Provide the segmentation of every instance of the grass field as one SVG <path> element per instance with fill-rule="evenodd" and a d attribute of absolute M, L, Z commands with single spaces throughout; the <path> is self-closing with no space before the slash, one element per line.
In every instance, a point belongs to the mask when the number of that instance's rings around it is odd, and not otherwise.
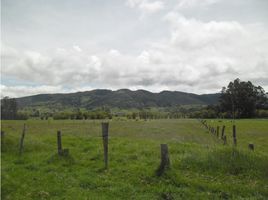
<path fill-rule="evenodd" d="M 1 163 L 1 199 L 19 200 L 28 199 L 173 199 L 268 199 L 268 120 L 237 120 L 237 148 L 233 147 L 231 141 L 231 121 L 206 120 L 211 126 L 226 125 L 227 143 L 225 147 L 221 141 L 211 134 L 196 120 L 170 120 L 129 121 L 125 120 L 110 120 L 109 139 L 109 170 L 104 170 L 103 151 L 100 121 L 41 121 L 37 120 L 17 121 L 2 121 L 2 129 L 5 133 L 2 146 Z M 169 148 L 171 167 L 161 176 L 156 176 L 156 171 L 160 163 L 160 147 L 161 143 L 167 143 Z M 64 157 L 57 157 L 56 134 L 57 130 L 61 130 L 63 147 L 69 149 L 71 155 Z M 27 126 L 23 154 L 19 157 L 18 150 L 20 137 L 24 122 Z M 254 152 L 247 149 L 248 143 L 254 143 L 255 147 Z"/>

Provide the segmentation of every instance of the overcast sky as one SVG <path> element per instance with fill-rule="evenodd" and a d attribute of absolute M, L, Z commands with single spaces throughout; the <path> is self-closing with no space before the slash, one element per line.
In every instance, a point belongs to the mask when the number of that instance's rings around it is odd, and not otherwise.
<path fill-rule="evenodd" d="M 268 0 L 262 0 L 128 0 L 13 0 L 1 0 L 1 96 L 17 97 L 42 93 L 50 93 L 83 91 L 102 88 L 115 90 L 120 88 L 139 89 L 144 89 L 156 92 L 164 90 L 175 90 L 201 94 L 218 92 L 231 81 L 237 78 L 245 81 L 249 80 L 268 91 Z"/>

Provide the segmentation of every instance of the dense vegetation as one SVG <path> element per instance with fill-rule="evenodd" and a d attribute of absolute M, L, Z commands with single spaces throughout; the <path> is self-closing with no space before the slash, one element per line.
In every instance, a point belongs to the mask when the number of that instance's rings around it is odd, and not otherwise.
<path fill-rule="evenodd" d="M 7 120 L 14 119 L 27 119 L 28 117 L 28 115 L 22 112 L 18 112 L 18 108 L 16 99 L 12 98 L 4 97 L 6 98 L 1 99 L 1 119 Z"/>

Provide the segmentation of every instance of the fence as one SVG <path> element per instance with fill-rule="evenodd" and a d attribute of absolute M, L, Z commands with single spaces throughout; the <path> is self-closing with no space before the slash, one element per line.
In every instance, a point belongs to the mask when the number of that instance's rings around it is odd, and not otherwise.
<path fill-rule="evenodd" d="M 218 139 L 222 141 L 224 145 L 227 145 L 227 135 L 225 133 L 226 126 L 224 125 L 222 125 L 221 132 L 221 137 L 219 134 L 220 130 L 220 126 L 217 126 L 216 128 L 207 123 L 208 122 L 204 119 L 198 119 L 198 121 L 202 124 L 204 128 L 208 130 L 209 134 L 210 133 Z M 232 126 L 232 136 L 233 146 L 236 147 L 237 145 L 237 135 L 236 126 L 234 123 Z M 254 144 L 251 143 L 247 145 L 250 150 L 254 150 Z"/>
<path fill-rule="evenodd" d="M 227 136 L 225 133 L 226 126 L 224 125 L 221 127 L 218 125 L 215 127 L 211 125 L 204 119 L 198 119 L 198 120 L 202 125 L 212 136 L 217 138 L 220 141 L 222 141 L 223 145 L 227 145 Z M 109 160 L 108 153 L 109 147 L 108 149 L 109 139 L 108 141 L 109 135 L 109 123 L 107 122 L 102 122 L 101 124 L 102 136 L 103 146 L 104 168 L 108 170 Z M 164 173 L 164 171 L 170 167 L 170 160 L 169 156 L 168 145 L 166 144 L 160 144 L 160 150 L 161 160 L 158 168 L 156 172 L 156 174 L 160 176 Z M 63 157 L 65 157 L 69 155 L 69 149 L 63 148 L 62 139 L 62 133 L 59 129 L 56 133 L 57 147 L 57 152 L 58 156 Z M 23 127 L 22 132 L 19 143 L 19 155 L 22 155 L 23 151 L 24 144 L 24 140 L 26 136 L 26 124 L 24 124 Z M 233 146 L 236 147 L 237 145 L 237 132 L 235 123 L 232 127 L 232 136 Z M 5 139 L 6 133 L 3 131 L 1 131 L 1 148 L 2 150 L 5 144 Z M 250 143 L 249 145 L 248 143 L 248 148 L 253 151 L 255 149 L 254 144 Z"/>

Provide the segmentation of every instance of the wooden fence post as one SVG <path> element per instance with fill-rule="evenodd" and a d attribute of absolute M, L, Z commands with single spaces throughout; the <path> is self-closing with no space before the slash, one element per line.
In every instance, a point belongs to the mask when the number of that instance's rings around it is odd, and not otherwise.
<path fill-rule="evenodd" d="M 108 137 L 109 123 L 107 122 L 102 122 L 102 133 L 103 141 L 104 153 L 104 157 L 105 169 L 109 168 L 108 167 Z"/>
<path fill-rule="evenodd" d="M 237 144 L 236 133 L 236 127 L 237 126 L 233 125 L 233 143 L 236 147 Z"/>
<path fill-rule="evenodd" d="M 217 130 L 216 133 L 218 139 L 219 136 L 219 126 L 217 126 Z"/>
<path fill-rule="evenodd" d="M 62 146 L 61 135 L 61 131 L 57 131 L 57 142 L 58 154 L 59 156 L 62 155 Z"/>
<path fill-rule="evenodd" d="M 161 149 L 161 162 L 159 168 L 157 170 L 157 174 L 158 176 L 162 175 L 165 170 L 166 169 L 170 167 L 170 162 L 169 158 L 168 145 L 166 144 L 162 144 L 160 145 Z"/>
<path fill-rule="evenodd" d="M 20 141 L 19 152 L 20 156 L 22 154 L 23 148 L 24 140 L 26 129 L 26 124 L 24 123 L 23 129 Z"/>
<path fill-rule="evenodd" d="M 166 144 L 161 144 L 161 164 L 167 167 L 171 166 L 170 165 L 169 154 L 168 149 L 168 145 Z"/>
<path fill-rule="evenodd" d="M 1 150 L 3 150 L 4 140 L 4 135 L 5 135 L 4 131 L 1 130 Z"/>
<path fill-rule="evenodd" d="M 248 148 L 253 151 L 254 151 L 254 144 L 250 143 L 249 145 L 248 143 Z"/>
<path fill-rule="evenodd" d="M 1 146 L 3 146 L 4 142 L 5 132 L 1 130 Z"/>
<path fill-rule="evenodd" d="M 223 137 L 223 141 L 224 143 L 222 144 L 226 145 L 227 143 L 227 138 L 225 134 Z"/>
<path fill-rule="evenodd" d="M 223 140 L 224 137 L 225 125 L 223 125 L 222 130 L 221 137 Z"/>

